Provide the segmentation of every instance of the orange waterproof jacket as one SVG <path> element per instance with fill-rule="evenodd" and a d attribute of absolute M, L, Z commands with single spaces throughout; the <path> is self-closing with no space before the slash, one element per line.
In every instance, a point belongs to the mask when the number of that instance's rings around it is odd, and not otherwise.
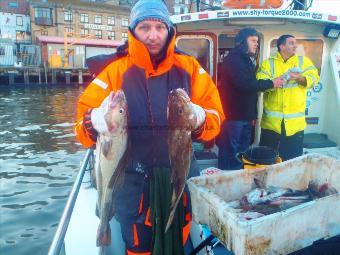
<path fill-rule="evenodd" d="M 132 139 L 132 147 L 136 147 L 135 143 L 144 145 L 133 154 L 143 153 L 146 157 L 150 152 L 146 147 L 150 144 L 164 146 L 164 133 L 162 136 L 162 127 L 167 126 L 166 114 L 167 100 L 168 94 L 170 90 L 178 88 L 184 88 L 188 93 L 193 103 L 197 104 L 204 108 L 206 115 L 206 120 L 203 128 L 197 139 L 203 141 L 208 141 L 217 136 L 220 131 L 220 125 L 224 119 L 224 116 L 218 91 L 210 76 L 199 64 L 194 58 L 178 51 L 175 47 L 175 35 L 173 31 L 168 46 L 165 59 L 154 70 L 147 48 L 129 32 L 128 41 L 128 47 L 114 60 L 102 70 L 99 74 L 89 85 L 79 99 L 77 111 L 77 121 L 75 127 L 76 138 L 86 147 L 90 147 L 95 143 L 87 132 L 83 125 L 83 115 L 88 109 L 98 107 L 111 91 L 123 89 L 128 102 L 129 116 L 129 135 Z M 166 154 L 165 150 L 158 153 Z"/>

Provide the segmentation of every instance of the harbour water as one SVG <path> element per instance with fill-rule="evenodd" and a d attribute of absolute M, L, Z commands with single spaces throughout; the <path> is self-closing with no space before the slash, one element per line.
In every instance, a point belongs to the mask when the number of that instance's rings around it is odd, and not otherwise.
<path fill-rule="evenodd" d="M 31 255 L 46 254 L 55 232 L 74 180 L 79 169 L 80 162 L 86 151 L 75 139 L 73 132 L 73 125 L 75 121 L 77 98 L 84 88 L 75 86 L 65 86 L 37 85 L 9 87 L 0 85 L 0 254 L 5 255 Z"/>

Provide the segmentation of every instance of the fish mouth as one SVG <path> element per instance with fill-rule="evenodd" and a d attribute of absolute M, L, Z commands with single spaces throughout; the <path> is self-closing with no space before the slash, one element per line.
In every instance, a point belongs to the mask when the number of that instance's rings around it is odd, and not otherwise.
<path fill-rule="evenodd" d="M 178 101 L 179 100 L 183 102 L 184 103 L 190 103 L 191 100 L 190 99 L 188 95 L 184 89 L 179 88 L 171 91 L 170 90 L 169 96 L 171 99 L 175 101 L 176 100 Z"/>
<path fill-rule="evenodd" d="M 118 105 L 125 105 L 126 99 L 124 92 L 122 90 L 118 90 L 115 92 L 111 92 L 109 96 L 110 102 L 110 107 L 113 108 Z"/>

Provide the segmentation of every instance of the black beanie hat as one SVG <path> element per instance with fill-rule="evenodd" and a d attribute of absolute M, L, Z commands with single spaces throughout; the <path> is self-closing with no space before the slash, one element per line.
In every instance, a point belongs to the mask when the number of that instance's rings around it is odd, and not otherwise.
<path fill-rule="evenodd" d="M 253 28 L 249 27 L 250 28 L 245 28 L 240 30 L 238 34 L 236 35 L 235 40 L 235 46 L 241 50 L 242 52 L 247 53 L 248 53 L 248 51 L 247 38 L 251 36 L 255 36 L 259 37 L 259 35 L 257 31 Z"/>

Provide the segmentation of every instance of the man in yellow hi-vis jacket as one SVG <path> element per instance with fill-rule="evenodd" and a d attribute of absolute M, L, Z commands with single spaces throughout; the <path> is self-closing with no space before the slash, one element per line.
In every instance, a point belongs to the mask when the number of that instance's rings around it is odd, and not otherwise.
<path fill-rule="evenodd" d="M 282 88 L 275 88 L 269 89 L 264 92 L 263 103 L 263 112 L 261 124 L 261 132 L 260 145 L 269 146 L 279 151 L 281 157 L 286 160 L 302 155 L 304 130 L 306 127 L 305 115 L 307 90 L 316 85 L 319 81 L 318 71 L 309 58 L 296 55 L 297 43 L 293 35 L 282 35 L 277 42 L 277 46 L 278 50 L 277 54 L 264 61 L 261 65 L 257 73 L 257 79 L 272 79 L 281 76 L 288 81 Z"/>

